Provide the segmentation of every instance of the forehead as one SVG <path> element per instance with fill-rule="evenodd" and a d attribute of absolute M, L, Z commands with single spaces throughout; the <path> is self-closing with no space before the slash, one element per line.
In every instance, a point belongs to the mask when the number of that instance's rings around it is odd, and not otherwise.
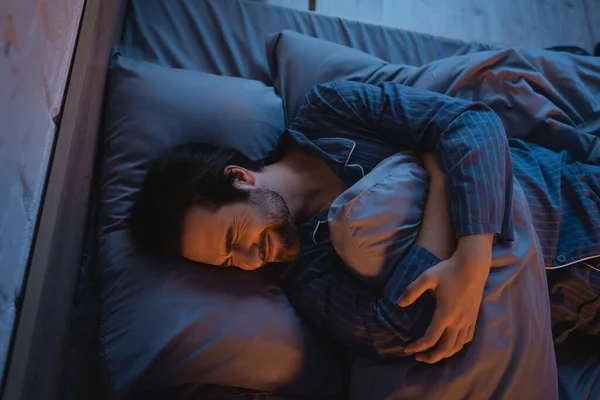
<path fill-rule="evenodd" d="M 211 210 L 198 206 L 191 207 L 186 213 L 183 220 L 182 229 L 182 255 L 187 258 L 195 261 L 209 264 L 218 265 L 223 262 L 223 254 L 225 250 L 225 242 L 227 231 L 231 225 L 235 215 L 243 210 L 244 204 L 236 204 L 223 206 L 215 210 Z"/>

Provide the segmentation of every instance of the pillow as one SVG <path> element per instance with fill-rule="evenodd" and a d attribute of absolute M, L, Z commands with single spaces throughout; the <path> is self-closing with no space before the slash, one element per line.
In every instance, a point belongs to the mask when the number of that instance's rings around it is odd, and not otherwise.
<path fill-rule="evenodd" d="M 121 56 L 116 51 L 114 64 L 109 71 L 106 118 L 104 122 L 105 148 L 102 187 L 101 225 L 103 233 L 124 228 L 135 192 L 140 187 L 150 161 L 172 147 L 191 141 L 201 141 L 221 147 L 237 149 L 253 159 L 261 158 L 273 148 L 283 127 L 282 102 L 273 89 L 257 81 L 215 75 L 189 70 L 167 68 L 142 61 L 135 61 Z"/>
<path fill-rule="evenodd" d="M 420 399 L 555 398 L 557 391 L 557 376 L 551 331 L 547 287 L 541 250 L 533 227 L 524 193 L 518 184 L 514 188 L 515 241 L 508 243 L 495 243 L 493 250 L 492 267 L 485 288 L 474 340 L 455 356 L 431 366 L 417 362 L 412 359 L 386 360 L 376 357 L 361 357 L 354 362 L 349 393 L 351 399 Z M 328 218 L 332 243 L 341 258 L 354 274 L 377 290 L 381 290 L 389 275 L 399 266 L 405 251 L 415 240 L 424 208 L 427 190 L 427 174 L 412 153 L 399 153 L 388 158 L 334 201 Z M 417 278 L 421 265 L 403 265 L 406 269 L 402 276 Z"/>
<path fill-rule="evenodd" d="M 289 30 L 285 30 L 280 33 L 271 35 L 267 41 L 267 55 L 275 87 L 284 100 L 286 121 L 289 124 L 297 114 L 305 99 L 305 95 L 314 85 L 335 80 L 351 80 L 370 83 L 377 81 L 391 80 L 403 82 L 417 71 L 417 67 L 406 65 L 396 65 L 390 68 L 390 64 L 381 59 L 357 50 L 338 44 L 311 37 Z"/>
<path fill-rule="evenodd" d="M 474 340 L 463 351 L 448 359 L 432 365 L 417 362 L 413 359 L 386 360 L 376 357 L 363 357 L 354 361 L 349 392 L 351 399 L 441 399 L 535 398 L 556 399 L 558 390 L 556 363 L 551 333 L 547 285 L 540 245 L 532 225 L 528 205 L 522 189 L 516 181 L 513 190 L 513 204 L 515 227 L 515 241 L 494 244 L 492 267 L 485 288 Z M 337 252 L 356 275 L 376 284 L 384 280 L 396 266 L 397 255 L 409 244 L 395 232 L 409 235 L 411 241 L 417 231 L 414 211 L 420 218 L 424 185 L 411 174 L 420 171 L 416 164 L 399 169 L 393 160 L 386 160 L 373 171 L 377 176 L 367 175 L 335 201 L 330 217 L 331 237 Z M 461 75 L 463 81 L 437 82 L 427 67 L 416 69 L 398 65 L 382 64 L 380 60 L 370 58 L 359 51 L 285 31 L 270 39 L 268 50 L 276 87 L 282 95 L 289 118 L 293 116 L 312 85 L 340 79 L 351 79 L 375 84 L 387 80 L 423 88 L 435 87 L 440 90 L 443 84 L 463 84 L 465 93 L 478 93 L 473 79 L 469 82 L 468 72 Z M 504 94 L 491 92 L 488 97 L 495 98 Z M 405 185 L 414 180 L 414 191 Z M 328 54 L 335 54 L 324 63 L 323 59 Z M 398 190 L 392 190 L 395 179 Z M 392 205 L 397 205 L 398 213 L 394 212 Z M 387 253 L 392 254 L 387 265 Z M 452 58 L 449 65 L 457 66 Z M 389 173 L 377 169 L 387 169 Z"/>
<path fill-rule="evenodd" d="M 101 181 L 99 256 L 102 290 L 100 332 L 105 376 L 113 399 L 138 391 L 185 385 L 217 384 L 325 398 L 343 390 L 342 371 L 336 355 L 299 320 L 283 292 L 275 284 L 268 270 L 251 273 L 213 268 L 178 260 L 150 258 L 136 249 L 128 233 L 127 216 L 150 161 L 168 148 L 189 141 L 199 141 L 238 149 L 251 158 L 259 158 L 271 150 L 283 126 L 282 102 L 272 89 L 257 81 L 212 75 L 195 71 L 172 69 L 126 59 L 116 54 L 109 72 L 104 125 L 104 156 Z"/>
<path fill-rule="evenodd" d="M 420 158 L 414 152 L 402 152 L 385 159 L 363 178 L 342 194 L 333 202 L 328 214 L 331 241 L 337 253 L 341 256 L 348 268 L 365 283 L 382 289 L 394 267 L 399 264 L 403 255 L 416 239 L 419 229 L 428 189 L 428 174 L 421 165 Z"/>

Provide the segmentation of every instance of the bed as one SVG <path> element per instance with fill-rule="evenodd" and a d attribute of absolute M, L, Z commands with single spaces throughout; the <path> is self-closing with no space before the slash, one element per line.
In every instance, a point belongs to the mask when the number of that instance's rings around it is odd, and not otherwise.
<path fill-rule="evenodd" d="M 239 114 L 252 115 L 237 122 L 249 130 L 259 117 L 260 141 L 239 138 L 239 142 L 258 151 L 272 142 L 266 131 L 278 131 L 292 121 L 304 94 L 313 84 L 334 79 L 395 80 L 408 85 L 484 101 L 499 113 L 509 134 L 554 149 L 568 148 L 578 159 L 600 164 L 600 63 L 592 58 L 538 51 L 507 49 L 487 44 L 443 38 L 240 0 L 172 1 L 138 0 L 111 3 L 107 8 L 91 0 L 87 5 L 48 188 L 51 197 L 44 207 L 36 247 L 39 257 L 32 265 L 28 285 L 19 330 L 31 332 L 16 340 L 5 392 L 6 398 L 204 398 L 208 399 L 379 398 L 424 398 L 422 389 L 400 387 L 397 378 L 401 372 L 372 359 L 364 359 L 349 368 L 341 367 L 338 354 L 291 313 L 283 295 L 268 275 L 254 278 L 210 276 L 211 282 L 235 281 L 242 292 L 245 284 L 259 288 L 260 296 L 247 292 L 247 312 L 261 321 L 251 336 L 214 340 L 224 328 L 210 329 L 197 323 L 231 299 L 221 298 L 218 308 L 196 307 L 207 311 L 202 315 L 190 313 L 190 319 L 161 319 L 163 326 L 182 324 L 177 332 L 163 341 L 147 326 L 158 315 L 148 312 L 145 324 L 122 326 L 138 319 L 139 303 L 125 303 L 131 292 L 142 293 L 147 301 L 157 294 L 146 287 L 159 284 L 164 293 L 212 291 L 196 279 L 197 272 L 185 266 L 169 275 L 144 275 L 139 265 L 151 261 L 138 259 L 128 246 L 125 217 L 134 191 L 120 178 L 125 168 L 134 171 L 138 182 L 144 166 L 136 161 L 171 143 L 163 131 L 183 130 L 187 139 L 215 109 L 199 92 L 228 104 L 238 100 L 219 94 L 224 87 L 241 93 Z M 490 398 L 515 398 L 524 379 L 547 388 L 548 398 L 591 399 L 600 397 L 600 362 L 590 354 L 588 346 L 574 341 L 558 349 L 539 352 L 540 366 L 519 364 L 517 387 L 509 373 L 498 383 L 517 391 L 496 391 Z M 262 315 L 265 299 L 276 307 L 280 322 L 275 323 Z M 231 351 L 233 361 L 213 363 L 201 358 L 210 350 L 213 358 Z M 191 297 L 183 296 L 154 308 L 174 309 Z M 150 136 L 128 135 L 140 127 L 158 130 Z M 136 287 L 137 271 L 154 283 Z M 261 359 L 260 371 L 252 371 L 248 359 Z M 281 333 L 276 337 L 258 341 L 269 330 Z M 164 283 L 166 277 L 183 283 L 170 288 Z M 157 105 L 172 119 L 156 117 Z M 252 98 L 260 98 L 262 107 L 251 108 Z M 548 344 L 543 315 L 538 322 Z M 436 375 L 460 383 L 460 376 Z M 241 79 L 237 81 L 214 79 L 214 75 Z M 174 92 L 187 91 L 185 102 Z M 481 398 L 481 392 L 473 391 L 468 398 Z M 146 110 L 133 109 L 131 104 L 143 104 Z M 207 131 L 223 129 L 220 121 Z M 56 283 L 56 275 L 70 278 Z M 275 341 L 280 345 L 276 351 L 269 347 Z M 133 148 L 128 154 L 114 149 Z M 486 77 L 477 86 L 475 76 Z M 264 366 L 272 362 L 277 373 Z M 146 101 L 156 94 L 158 103 Z M 523 371 L 525 367 L 546 372 Z M 485 373 L 474 380 L 486 380 Z"/>

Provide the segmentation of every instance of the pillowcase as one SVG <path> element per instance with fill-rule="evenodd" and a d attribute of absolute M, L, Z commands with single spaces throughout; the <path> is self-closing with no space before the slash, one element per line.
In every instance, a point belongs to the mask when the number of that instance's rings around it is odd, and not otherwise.
<path fill-rule="evenodd" d="M 109 398 L 115 399 L 133 392 L 185 385 L 196 386 L 207 383 L 297 394 L 312 397 L 329 397 L 343 390 L 342 370 L 335 354 L 302 323 L 267 270 L 251 272 L 218 269 L 179 260 L 151 258 L 137 250 L 129 235 L 127 217 L 150 161 L 168 148 L 190 141 L 197 141 L 240 150 L 252 158 L 260 158 L 272 149 L 283 126 L 281 100 L 270 87 L 256 81 L 214 75 L 193 71 L 167 68 L 123 58 L 117 52 L 109 72 L 104 125 L 104 156 L 101 181 L 99 256 L 102 290 L 100 331 L 105 377 L 110 389 Z"/>
<path fill-rule="evenodd" d="M 557 376 L 551 332 L 547 287 L 541 250 L 532 224 L 526 199 L 522 189 L 516 184 L 514 190 L 515 241 L 508 243 L 495 243 L 493 250 L 492 266 L 485 288 L 474 340 L 460 352 L 448 359 L 432 365 L 420 363 L 411 358 L 392 360 L 375 357 L 361 357 L 354 362 L 350 390 L 350 399 L 420 399 L 555 398 L 557 390 Z M 416 239 L 427 196 L 427 173 L 411 153 L 399 153 L 384 160 L 368 174 L 335 200 L 329 214 L 330 236 L 336 251 L 353 273 L 377 291 L 381 291 L 390 274 L 400 267 L 405 268 L 402 274 L 395 273 L 394 279 L 406 279 L 401 284 L 414 280 L 422 269 L 422 265 L 401 262 L 406 250 Z"/>
<path fill-rule="evenodd" d="M 105 145 L 102 186 L 101 224 L 103 233 L 124 228 L 135 193 L 141 185 L 149 163 L 168 149 L 187 142 L 199 141 L 221 147 L 237 149 L 253 159 L 260 159 L 273 148 L 284 125 L 281 100 L 271 88 L 258 81 L 209 74 L 196 71 L 163 67 L 147 62 L 128 59 L 114 52 L 114 62 L 109 71 L 104 129 Z"/>
<path fill-rule="evenodd" d="M 391 272 L 400 262 L 404 254 L 417 238 L 428 189 L 428 174 L 422 166 L 419 157 L 413 152 L 407 151 L 388 157 L 375 167 L 372 171 L 343 193 L 333 202 L 328 214 L 331 241 L 335 249 L 350 270 L 366 284 L 379 288 L 384 286 Z"/>
<path fill-rule="evenodd" d="M 418 71 L 417 67 L 406 65 L 392 65 L 379 58 L 345 46 L 308 36 L 289 30 L 285 30 L 269 37 L 267 41 L 267 55 L 275 87 L 284 100 L 286 123 L 290 124 L 305 100 L 305 96 L 314 85 L 335 80 L 350 80 L 370 83 L 391 80 L 404 83 Z"/>

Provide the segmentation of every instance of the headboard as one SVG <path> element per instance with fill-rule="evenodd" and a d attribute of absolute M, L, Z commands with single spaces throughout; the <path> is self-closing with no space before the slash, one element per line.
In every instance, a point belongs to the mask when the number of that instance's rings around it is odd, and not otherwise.
<path fill-rule="evenodd" d="M 120 38 L 126 0 L 86 0 L 65 96 L 64 106 L 51 161 L 29 263 L 25 289 L 21 299 L 17 326 L 14 334 L 5 377 L 2 399 L 47 399 L 59 399 L 78 275 L 90 208 L 90 197 L 95 170 L 96 150 L 102 110 L 105 81 L 110 49 Z"/>

